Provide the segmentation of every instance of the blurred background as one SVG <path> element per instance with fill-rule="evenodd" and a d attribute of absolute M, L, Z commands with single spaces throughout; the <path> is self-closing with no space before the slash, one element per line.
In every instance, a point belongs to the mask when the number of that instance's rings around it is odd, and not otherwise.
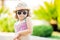
<path fill-rule="evenodd" d="M 60 36 L 60 0 L 21 0 L 24 2 L 27 4 L 31 11 L 31 15 L 33 26 L 33 31 L 32 35 L 42 37 L 47 37 L 54 38 L 58 38 L 59 40 Z M 14 11 L 16 7 L 16 6 L 19 2 L 20 0 L 0 0 L 0 32 L 14 32 L 14 24 L 16 21 Z M 39 32 L 40 32 L 40 33 L 39 34 Z"/>

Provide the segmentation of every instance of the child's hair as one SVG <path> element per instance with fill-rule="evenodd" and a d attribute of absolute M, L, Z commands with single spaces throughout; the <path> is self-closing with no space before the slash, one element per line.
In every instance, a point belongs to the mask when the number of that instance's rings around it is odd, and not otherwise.
<path fill-rule="evenodd" d="M 16 8 L 19 7 L 23 7 L 28 8 L 26 10 L 28 11 L 27 18 L 29 15 L 29 10 L 27 4 L 23 2 L 22 2 L 18 3 L 18 4 Z M 16 14 L 17 9 L 15 12 L 15 18 L 18 19 L 17 12 Z"/>

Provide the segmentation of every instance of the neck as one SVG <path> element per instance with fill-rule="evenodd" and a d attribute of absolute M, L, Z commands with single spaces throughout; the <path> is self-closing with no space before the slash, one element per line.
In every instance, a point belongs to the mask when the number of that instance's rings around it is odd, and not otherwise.
<path fill-rule="evenodd" d="M 23 19 L 19 19 L 19 21 L 23 21 Z"/>

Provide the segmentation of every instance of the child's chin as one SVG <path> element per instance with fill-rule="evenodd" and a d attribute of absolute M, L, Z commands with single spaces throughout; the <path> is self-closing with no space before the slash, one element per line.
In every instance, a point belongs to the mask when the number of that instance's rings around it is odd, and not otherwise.
<path fill-rule="evenodd" d="M 21 19 L 19 20 L 23 20 L 25 19 Z"/>

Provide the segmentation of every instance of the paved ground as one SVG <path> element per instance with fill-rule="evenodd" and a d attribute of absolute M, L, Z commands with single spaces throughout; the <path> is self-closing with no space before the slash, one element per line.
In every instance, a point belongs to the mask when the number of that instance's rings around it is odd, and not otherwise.
<path fill-rule="evenodd" d="M 15 33 L 0 33 L 0 40 L 13 40 L 14 34 Z M 60 40 L 60 39 L 56 39 L 46 38 L 33 36 L 30 36 L 30 40 Z"/>

